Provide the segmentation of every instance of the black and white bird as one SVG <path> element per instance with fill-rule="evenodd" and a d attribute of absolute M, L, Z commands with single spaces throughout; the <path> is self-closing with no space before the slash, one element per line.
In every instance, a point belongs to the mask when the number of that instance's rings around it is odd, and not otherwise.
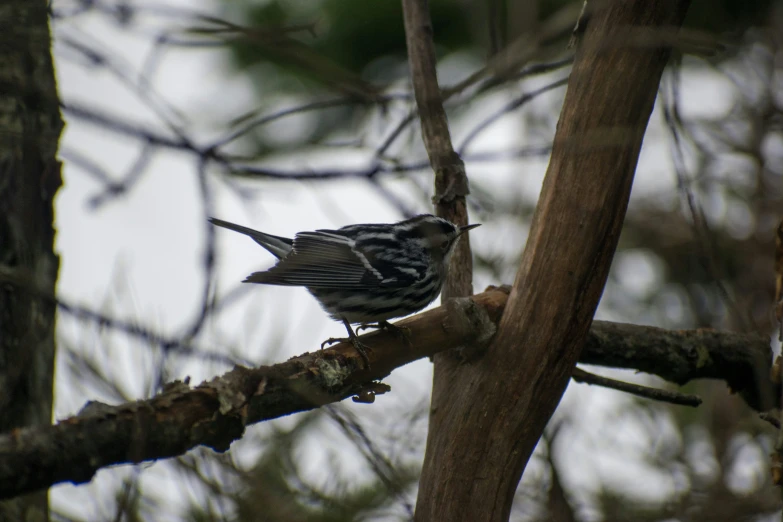
<path fill-rule="evenodd" d="M 393 224 L 355 224 L 332 230 L 323 229 L 297 233 L 294 239 L 272 235 L 211 217 L 212 224 L 247 235 L 277 258 L 277 264 L 269 269 L 251 274 L 243 282 L 287 286 L 303 286 L 314 296 L 329 315 L 345 325 L 351 342 L 369 367 L 366 347 L 359 342 L 351 323 L 390 329 L 389 319 L 410 315 L 424 308 L 438 297 L 445 280 L 451 254 L 461 235 L 480 224 L 459 226 L 436 216 L 426 214 Z"/>

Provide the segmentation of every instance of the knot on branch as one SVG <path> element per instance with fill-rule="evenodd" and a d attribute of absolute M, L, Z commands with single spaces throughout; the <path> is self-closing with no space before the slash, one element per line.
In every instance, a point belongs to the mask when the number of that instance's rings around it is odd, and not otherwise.
<path fill-rule="evenodd" d="M 464 163 L 457 153 L 451 150 L 448 157 L 432 163 L 435 167 L 435 193 L 432 199 L 433 204 L 438 205 L 452 202 L 459 198 L 464 198 L 470 193 L 468 180 L 465 169 Z"/>
<path fill-rule="evenodd" d="M 472 298 L 449 298 L 445 303 L 447 314 L 443 327 L 451 334 L 462 340 L 461 344 L 456 347 L 461 359 L 467 362 L 475 359 L 484 354 L 497 330 L 497 326 L 490 316 L 486 308 L 478 305 Z"/>

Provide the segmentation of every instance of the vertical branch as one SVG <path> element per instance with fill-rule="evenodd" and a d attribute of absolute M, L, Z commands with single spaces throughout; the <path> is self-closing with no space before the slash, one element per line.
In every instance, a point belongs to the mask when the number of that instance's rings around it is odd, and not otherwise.
<path fill-rule="evenodd" d="M 437 76 L 432 24 L 427 0 L 402 0 L 405 33 L 413 88 L 421 123 L 423 140 L 435 175 L 435 192 L 433 199 L 437 215 L 459 225 L 467 225 L 468 219 L 465 198 L 469 192 L 468 182 L 464 164 L 453 148 Z M 439 455 L 439 449 L 444 447 L 445 435 L 442 430 L 447 428 L 453 416 L 444 414 L 451 398 L 449 392 L 450 385 L 459 380 L 460 361 L 447 351 L 434 355 L 434 372 L 428 434 L 420 488 L 415 515 L 415 520 L 437 520 L 437 516 L 422 515 L 422 495 L 428 495 L 433 485 L 438 480 L 436 463 L 433 458 Z M 456 246 L 442 294 L 442 299 L 469 296 L 472 292 L 472 260 L 467 233 Z M 427 508 L 434 508 L 435 504 L 429 504 Z"/>
<path fill-rule="evenodd" d="M 62 127 L 51 56 L 47 1 L 42 0 L 12 0 L 0 2 L 0 268 L 13 270 L 20 268 L 32 274 L 37 285 L 53 295 L 60 261 L 54 251 L 53 206 L 54 195 L 61 184 L 60 165 L 55 156 Z M 12 432 L 22 427 L 50 424 L 52 417 L 55 308 L 53 303 L 15 286 L 1 286 L 0 291 L 0 433 Z M 44 491 L 0 503 L 0 520 L 48 521 L 48 494 Z"/>
<path fill-rule="evenodd" d="M 416 521 L 462 520 L 481 521 L 507 521 L 519 479 L 546 424 L 557 405 L 573 371 L 604 286 L 625 215 L 640 148 L 675 32 L 682 22 L 690 0 L 594 0 L 593 13 L 576 56 L 554 142 L 551 158 L 517 276 L 496 336 L 487 354 L 478 361 L 460 364 L 444 355 L 437 359 L 428 439 L 415 516 Z M 430 33 L 429 25 L 412 25 L 406 12 L 406 29 Z M 416 39 L 409 34 L 409 51 L 413 62 Z"/>
<path fill-rule="evenodd" d="M 435 173 L 435 194 L 433 198 L 437 215 L 459 225 L 467 225 L 468 219 L 465 198 L 469 192 L 468 181 L 464 164 L 452 146 L 448 124 L 436 73 L 436 62 L 433 37 L 433 29 L 428 8 L 428 0 L 402 0 L 406 39 L 414 93 L 420 117 L 424 144 L 432 167 Z M 443 292 L 443 298 L 468 296 L 472 294 L 472 261 L 467 233 L 458 243 L 452 259 L 448 277 Z"/>

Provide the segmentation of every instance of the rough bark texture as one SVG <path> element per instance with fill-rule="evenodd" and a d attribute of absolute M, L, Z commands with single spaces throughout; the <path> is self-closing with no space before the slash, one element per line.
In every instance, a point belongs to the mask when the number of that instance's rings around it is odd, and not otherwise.
<path fill-rule="evenodd" d="M 437 80 L 433 33 L 427 0 L 402 0 L 408 54 L 414 93 L 421 122 L 422 136 L 431 165 L 435 173 L 435 194 L 433 198 L 437 215 L 459 225 L 469 224 L 465 197 L 470 193 L 464 163 L 452 146 L 446 114 L 443 106 L 441 89 Z M 464 297 L 472 294 L 472 257 L 470 252 L 469 235 L 465 234 L 458 243 L 453 254 L 447 279 L 442 292 L 442 300 L 454 297 Z"/>
<path fill-rule="evenodd" d="M 59 110 L 51 55 L 47 5 L 46 0 L 6 0 L 0 3 L 0 266 L 10 269 L 22 268 L 33 274 L 39 286 L 53 293 L 60 260 L 54 253 L 53 198 L 61 183 L 60 166 L 55 157 L 62 124 Z M 55 307 L 50 301 L 41 300 L 15 286 L 3 285 L 0 289 L 0 432 L 6 433 L 24 426 L 50 425 L 52 412 Z M 27 521 L 48 521 L 47 492 L 42 492 L 0 503 L 0 520 Z"/>
<path fill-rule="evenodd" d="M 88 482 L 97 470 L 108 465 L 147 461 L 179 455 L 200 444 L 222 452 L 241 436 L 246 425 L 313 408 L 351 396 L 368 403 L 389 388 L 376 382 L 401 365 L 468 342 L 479 345 L 490 343 L 509 297 L 505 291 L 496 289 L 465 299 L 450 300 L 446 305 L 398 323 L 410 328 L 412 344 L 401 343 L 395 334 L 381 331 L 361 337 L 370 347 L 371 369 L 366 371 L 359 356 L 350 344 L 343 343 L 329 349 L 303 355 L 273 366 L 250 369 L 241 367 L 193 388 L 182 382 L 174 383 L 152 399 L 115 406 L 91 403 L 78 414 L 53 426 L 30 428 L 0 435 L 0 498 L 6 498 L 64 481 Z M 694 378 L 712 378 L 731 382 L 733 389 L 747 396 L 775 396 L 769 376 L 772 360 L 769 339 L 753 334 L 735 334 L 701 330 L 672 332 L 656 328 L 596 321 L 592 327 L 581 360 L 595 364 L 643 370 L 682 385 Z"/>
<path fill-rule="evenodd" d="M 656 375 L 668 381 L 682 386 L 695 379 L 723 379 L 732 391 L 740 394 L 751 407 L 761 413 L 779 406 L 779 392 L 774 388 L 770 375 L 772 356 L 770 351 L 761 347 L 770 345 L 768 337 L 758 334 L 744 334 L 703 329 L 671 331 L 653 327 L 594 321 L 579 359 L 583 363 L 618 368 L 631 369 Z M 710 349 L 717 341 L 721 347 L 719 354 Z"/>
<path fill-rule="evenodd" d="M 484 359 L 465 365 L 442 357 L 437 360 L 429 434 L 415 517 L 417 521 L 463 520 L 480 521 L 507 521 L 518 482 L 537 440 L 560 399 L 577 360 L 603 288 L 625 214 L 639 152 L 662 72 L 671 51 L 656 36 L 656 29 L 665 28 L 668 35 L 683 22 L 688 0 L 593 1 L 593 13 L 574 63 L 549 166 L 517 277 L 496 338 Z"/>

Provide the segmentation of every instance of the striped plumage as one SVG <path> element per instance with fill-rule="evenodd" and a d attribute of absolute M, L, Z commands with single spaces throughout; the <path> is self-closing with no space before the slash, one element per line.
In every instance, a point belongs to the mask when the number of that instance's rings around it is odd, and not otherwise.
<path fill-rule="evenodd" d="M 245 282 L 276 285 L 306 287 L 331 317 L 344 323 L 353 342 L 357 344 L 350 323 L 385 323 L 389 319 L 412 314 L 427 306 L 439 295 L 444 281 L 450 256 L 461 233 L 479 225 L 459 227 L 446 220 L 430 215 L 420 215 L 394 224 L 363 224 L 351 225 L 335 230 L 320 230 L 298 233 L 294 239 L 275 236 L 213 218 L 209 220 L 214 224 L 247 235 L 279 259 L 276 265 L 266 271 L 256 272 L 246 278 Z"/>

